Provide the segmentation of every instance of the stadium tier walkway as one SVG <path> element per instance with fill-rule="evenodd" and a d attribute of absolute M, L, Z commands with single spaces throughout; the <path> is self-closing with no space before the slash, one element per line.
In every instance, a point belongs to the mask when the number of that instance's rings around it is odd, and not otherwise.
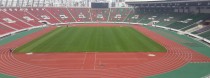
<path fill-rule="evenodd" d="M 3 45 L 10 42 L 18 39 L 23 37 L 27 35 L 38 31 L 42 29 L 43 28 L 36 28 L 38 29 L 34 29 L 27 31 L 22 31 L 24 32 L 17 33 L 14 35 L 9 36 L 4 38 L 1 40 L 0 41 L 0 45 Z"/>

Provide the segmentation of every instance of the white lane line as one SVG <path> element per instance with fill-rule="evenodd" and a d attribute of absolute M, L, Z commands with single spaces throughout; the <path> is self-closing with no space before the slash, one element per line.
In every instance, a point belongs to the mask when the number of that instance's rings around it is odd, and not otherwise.
<path fill-rule="evenodd" d="M 83 61 L 83 65 L 81 69 L 84 69 L 84 65 L 86 60 L 87 54 L 87 52 L 85 52 L 85 56 Z"/>
<path fill-rule="evenodd" d="M 95 64 L 96 66 L 96 52 L 93 53 L 95 53 L 94 62 L 94 71 L 96 69 Z"/>

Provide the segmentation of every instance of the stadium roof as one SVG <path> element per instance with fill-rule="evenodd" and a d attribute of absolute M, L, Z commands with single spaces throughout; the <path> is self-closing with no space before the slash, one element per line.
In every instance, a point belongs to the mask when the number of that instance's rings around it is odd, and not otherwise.
<path fill-rule="evenodd" d="M 210 2 L 210 0 L 126 0 L 126 3 L 129 4 L 148 4 L 161 3 L 183 3 L 190 2 L 188 3 L 197 2 Z"/>
<path fill-rule="evenodd" d="M 169 6 L 177 7 L 181 7 L 185 6 L 183 7 L 188 6 L 210 6 L 210 0 L 127 0 L 126 3 L 126 4 L 134 6 L 147 7 L 145 6 L 150 7 L 150 6 L 153 7 L 171 7 Z"/>

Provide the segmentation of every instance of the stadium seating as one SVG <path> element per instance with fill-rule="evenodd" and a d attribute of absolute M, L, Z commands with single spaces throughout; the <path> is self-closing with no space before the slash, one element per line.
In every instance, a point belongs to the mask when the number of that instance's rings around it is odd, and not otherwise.
<path fill-rule="evenodd" d="M 57 8 L 49 7 L 47 8 L 9 8 L 1 9 L 0 12 L 0 31 L 1 29 L 0 34 L 4 34 L 10 32 L 26 28 L 30 28 L 30 27 L 43 25 L 43 22 L 46 22 L 48 24 L 62 23 L 75 22 L 126 22 L 139 23 L 151 25 L 153 24 L 158 26 L 162 26 L 171 28 L 176 29 L 194 34 L 196 34 L 202 37 L 209 39 L 208 33 L 210 29 L 210 26 L 205 26 L 201 27 L 197 24 L 203 20 L 210 18 L 209 14 L 190 14 L 184 13 L 164 12 L 154 12 L 138 10 L 130 8 L 119 8 L 101 9 L 81 8 L 61 8 L 63 7 Z"/>
<path fill-rule="evenodd" d="M 125 21 L 126 22 L 131 22 L 136 23 L 140 20 L 143 15 L 141 15 L 139 14 L 140 10 L 133 10 L 135 9 L 131 10 L 130 14 L 128 15 Z"/>
<path fill-rule="evenodd" d="M 110 14 L 110 9 L 91 9 L 91 13 L 92 21 L 95 22 L 107 22 Z"/>
<path fill-rule="evenodd" d="M 59 21 L 64 23 L 71 22 L 75 22 L 73 18 L 70 14 L 66 8 L 46 8 L 47 11 L 51 13 L 49 14 L 52 14 L 55 18 L 55 19 L 59 20 Z"/>
<path fill-rule="evenodd" d="M 163 26 L 167 26 L 175 22 L 181 18 L 182 16 L 183 18 L 185 14 L 181 13 L 183 14 L 179 13 L 175 13 L 170 12 L 166 13 L 163 13 L 162 15 L 163 17 L 158 20 L 159 22 L 154 25 Z"/>
<path fill-rule="evenodd" d="M 5 34 L 9 32 L 15 31 L 14 30 L 5 26 L 1 24 L 0 25 L 0 35 Z"/>
<path fill-rule="evenodd" d="M 75 20 L 78 22 L 87 22 L 91 21 L 90 13 L 90 9 L 88 8 L 70 8 L 68 9 L 72 15 L 73 17 L 74 15 Z"/>
<path fill-rule="evenodd" d="M 11 27 L 15 29 L 22 29 L 31 27 L 33 25 L 31 25 L 27 23 L 22 20 L 21 20 L 18 18 L 12 15 L 7 12 L 9 10 L 7 9 L 2 10 L 4 11 L 0 11 L 0 18 L 1 20 L 0 21 L 1 23 Z"/>
<path fill-rule="evenodd" d="M 196 31 L 192 32 L 194 34 L 200 34 L 206 32 L 210 30 L 210 26 L 208 25 L 209 26 L 204 26 L 204 27 Z"/>
<path fill-rule="evenodd" d="M 61 22 L 50 14 L 48 14 L 50 13 L 45 10 L 47 9 L 41 8 L 28 8 L 28 11 L 27 12 L 33 15 L 39 19 L 40 21 L 44 21 L 50 24 L 51 22 L 51 24 L 55 23 L 59 23 Z"/>
<path fill-rule="evenodd" d="M 144 13 L 141 15 L 145 15 L 140 19 L 139 23 L 147 24 L 153 21 L 153 17 L 154 19 L 155 17 L 154 18 L 152 14 L 148 13 Z M 151 17 L 152 19 L 150 19 Z"/>
<path fill-rule="evenodd" d="M 176 22 L 168 26 L 169 27 L 176 29 L 181 29 L 191 25 L 192 24 L 194 24 L 199 21 L 203 19 L 209 18 L 208 17 L 208 15 L 206 14 L 189 14 L 187 15 L 179 21 Z"/>
<path fill-rule="evenodd" d="M 201 34 L 198 35 L 205 38 L 206 38 L 210 40 L 210 30 L 207 31 Z"/>
<path fill-rule="evenodd" d="M 111 22 L 124 22 L 124 21 L 130 13 L 131 11 L 131 9 L 129 8 L 111 8 L 109 20 Z"/>
<path fill-rule="evenodd" d="M 26 23 L 31 24 L 33 26 L 37 26 L 41 25 L 41 23 L 37 21 L 39 20 L 35 18 L 31 15 L 26 12 L 28 9 L 24 9 L 20 8 L 22 9 L 18 8 L 10 8 L 7 12 L 12 15 L 18 18 Z"/>

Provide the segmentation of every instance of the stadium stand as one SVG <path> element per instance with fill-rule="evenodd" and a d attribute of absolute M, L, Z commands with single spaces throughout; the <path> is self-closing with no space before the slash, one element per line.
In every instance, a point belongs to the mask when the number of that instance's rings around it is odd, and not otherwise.
<path fill-rule="evenodd" d="M 210 28 L 209 26 L 202 26 L 201 29 L 200 29 L 191 33 L 195 34 L 200 34 L 205 32 L 209 30 Z"/>
<path fill-rule="evenodd" d="M 33 26 L 37 26 L 41 25 L 41 23 L 37 21 L 39 20 L 35 18 L 31 15 L 26 12 L 28 9 L 18 8 L 9 8 L 7 12 L 11 15 L 12 15 L 18 18 L 24 22 L 25 23 L 29 24 Z"/>
<path fill-rule="evenodd" d="M 209 15 L 207 14 L 194 14 L 196 15 L 193 14 L 189 15 L 183 16 L 185 17 L 172 24 L 167 27 L 170 27 L 175 29 L 179 29 L 184 28 L 188 26 L 196 23 L 200 21 L 201 20 L 208 18 Z"/>
<path fill-rule="evenodd" d="M 74 20 L 66 8 L 46 8 L 47 11 L 51 13 L 49 14 L 53 14 L 51 15 L 55 17 L 55 19 L 57 19 L 61 22 L 63 23 L 72 22 L 76 22 Z"/>
<path fill-rule="evenodd" d="M 209 14 L 190 14 L 184 13 L 164 12 L 155 12 L 157 13 L 145 11 L 132 9 L 133 8 L 119 8 L 101 9 L 81 8 L 7 8 L 5 9 L 1 9 L 1 16 L 0 18 L 2 18 L 1 23 L 1 29 L 2 31 L 0 33 L 3 34 L 13 31 L 26 28 L 30 28 L 30 27 L 43 25 L 43 22 L 48 24 L 61 23 L 76 22 L 74 21 L 81 22 L 91 22 L 89 21 L 96 22 L 108 22 L 106 21 L 113 22 L 126 22 L 139 23 L 160 26 L 167 27 L 180 30 L 183 31 L 194 34 L 200 34 L 199 36 L 203 37 L 205 36 L 201 35 L 203 33 L 209 30 L 209 26 L 204 26 L 202 27 L 198 25 L 203 20 L 209 18 Z"/>
<path fill-rule="evenodd" d="M 91 21 L 90 13 L 91 15 L 90 10 L 90 8 L 70 8 L 68 9 L 70 12 L 74 17 L 72 18 L 76 18 L 74 19 L 78 22 L 87 22 Z"/>
<path fill-rule="evenodd" d="M 154 25 L 167 27 L 191 33 L 192 32 L 193 34 L 204 33 L 204 31 L 208 31 L 209 27 L 210 26 L 206 26 L 200 27 L 198 25 L 201 21 L 206 19 L 209 18 L 209 14 L 190 14 L 184 13 L 164 12 L 156 12 L 158 13 L 144 11 L 136 10 L 129 8 L 121 8 L 101 9 L 80 8 L 26 8 L 22 9 L 18 8 L 8 8 L 6 9 L 2 9 L 1 12 L 1 19 L 2 17 L 1 23 L 2 27 L 0 27 L 5 29 L 1 31 L 2 34 L 5 33 L 13 31 L 19 29 L 29 28 L 29 27 L 42 25 L 41 21 L 42 22 L 46 22 L 49 24 L 57 23 L 61 23 L 76 22 L 74 21 L 81 22 L 91 22 L 89 21 L 98 22 L 108 22 L 106 21 L 115 22 L 127 22 L 140 23 L 152 25 L 154 22 Z M 204 36 L 202 35 L 198 35 L 202 37 Z"/>
<path fill-rule="evenodd" d="M 137 11 L 132 10 L 128 16 L 125 20 L 125 22 L 130 22 L 137 23 L 140 19 L 140 15 L 137 13 L 135 12 Z"/>
<path fill-rule="evenodd" d="M 34 16 L 38 18 L 40 22 L 44 22 L 48 24 L 60 23 L 60 21 L 54 17 L 53 18 L 52 14 L 49 14 L 46 10 L 45 8 L 28 8 L 28 11 L 27 12 Z"/>
<path fill-rule="evenodd" d="M 6 25 L 9 26 L 10 26 L 15 29 L 22 29 L 31 27 L 32 25 L 29 24 L 24 22 L 25 21 L 18 19 L 20 18 L 15 17 L 15 14 L 14 16 L 9 14 L 7 11 L 9 10 L 7 9 L 2 10 L 4 11 L 0 11 L 1 16 L 0 14 L 0 16 L 1 20 L 0 21 L 1 23 Z"/>
<path fill-rule="evenodd" d="M 130 14 L 131 10 L 130 8 L 111 8 L 109 20 L 111 22 L 122 22 L 126 19 L 129 14 Z"/>
<path fill-rule="evenodd" d="M 208 32 L 205 32 L 201 34 L 199 34 L 199 36 L 209 39 L 210 39 L 209 36 L 210 38 L 210 31 L 206 31 Z"/>
<path fill-rule="evenodd" d="M 4 24 L 0 23 L 0 35 L 10 32 L 15 31 L 15 30 L 3 25 Z"/>
<path fill-rule="evenodd" d="M 154 20 L 157 16 L 153 16 L 152 13 L 148 12 L 141 12 L 140 15 L 144 16 L 140 18 L 142 19 L 139 20 L 139 23 L 148 24 Z"/>
<path fill-rule="evenodd" d="M 176 13 L 172 12 L 170 12 L 162 14 L 165 16 L 161 18 L 163 19 L 159 19 L 158 21 L 160 21 L 154 25 L 163 26 L 167 26 L 175 22 L 185 15 L 185 14 Z"/>
<path fill-rule="evenodd" d="M 91 9 L 91 13 L 92 21 L 95 22 L 107 22 L 109 18 L 110 14 L 110 9 Z"/>
<path fill-rule="evenodd" d="M 208 31 L 210 28 L 209 22 L 208 19 L 203 22 L 198 24 L 197 26 L 200 27 L 199 29 L 191 33 L 194 34 L 201 34 Z"/>

